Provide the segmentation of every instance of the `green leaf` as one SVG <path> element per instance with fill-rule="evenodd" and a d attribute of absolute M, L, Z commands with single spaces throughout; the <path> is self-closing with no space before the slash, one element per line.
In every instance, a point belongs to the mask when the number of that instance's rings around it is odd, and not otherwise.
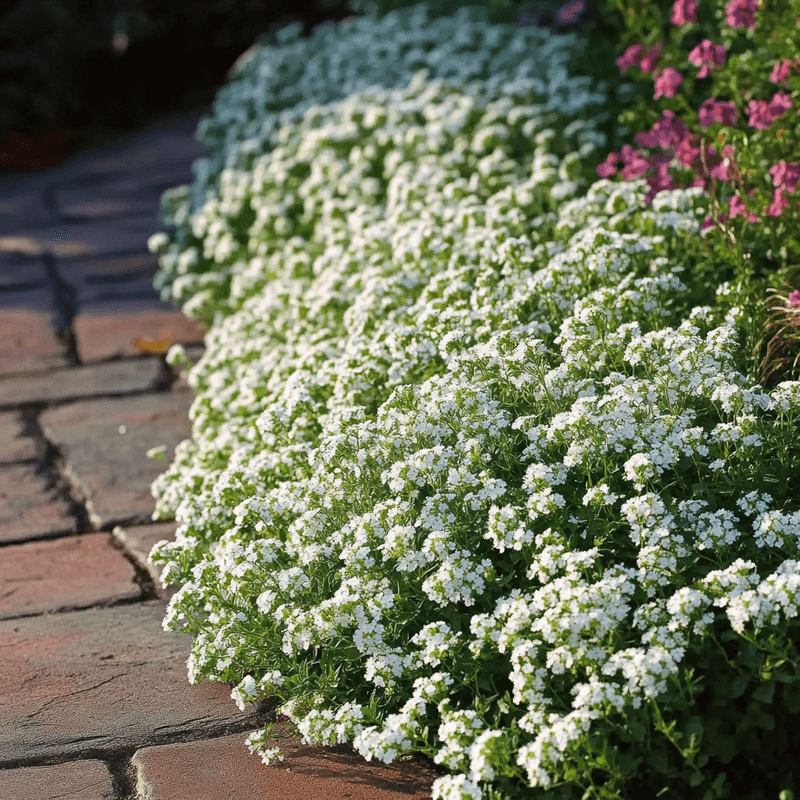
<path fill-rule="evenodd" d="M 739 660 L 744 665 L 751 668 L 760 668 L 762 664 L 763 660 L 761 655 L 756 647 L 748 642 L 742 649 Z"/>
<path fill-rule="evenodd" d="M 688 723 L 686 731 L 689 736 L 693 735 L 697 737 L 698 741 L 702 740 L 704 730 L 702 720 L 699 716 L 695 716 Z"/>
<path fill-rule="evenodd" d="M 763 703 L 771 703 L 774 695 L 775 688 L 775 684 L 771 682 L 761 684 L 753 693 L 753 698 Z"/>
<path fill-rule="evenodd" d="M 775 719 L 774 715 L 761 711 L 759 711 L 756 717 L 756 724 L 762 729 L 771 732 L 775 730 Z"/>
<path fill-rule="evenodd" d="M 795 681 L 797 682 L 784 684 L 784 703 L 790 714 L 796 714 L 800 713 L 800 681 Z"/>
<path fill-rule="evenodd" d="M 655 749 L 650 752 L 647 757 L 647 761 L 655 770 L 661 774 L 666 774 L 669 769 L 669 763 L 668 756 L 665 750 L 661 749 Z"/>
<path fill-rule="evenodd" d="M 723 764 L 729 763 L 733 760 L 737 753 L 736 740 L 733 735 L 724 734 L 720 734 L 713 739 L 709 741 L 709 750 L 713 756 Z"/>
<path fill-rule="evenodd" d="M 744 692 L 749 682 L 748 678 L 742 675 L 738 675 L 733 682 L 730 693 L 730 697 L 733 699 L 739 698 Z"/>

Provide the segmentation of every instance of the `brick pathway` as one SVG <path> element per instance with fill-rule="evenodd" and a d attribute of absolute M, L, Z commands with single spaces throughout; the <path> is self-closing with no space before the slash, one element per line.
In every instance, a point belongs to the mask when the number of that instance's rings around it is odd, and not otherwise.
<path fill-rule="evenodd" d="M 164 444 L 170 459 L 178 442 L 190 436 L 191 388 L 160 356 L 139 352 L 137 339 L 181 342 L 195 362 L 203 352 L 203 329 L 160 300 L 151 284 L 157 265 L 145 242 L 158 229 L 159 198 L 165 188 L 192 182 L 191 162 L 205 152 L 192 135 L 205 109 L 165 117 L 144 130 L 37 174 L 0 181 L 0 555 L 0 799 L 5 800 L 268 800 L 340 800 L 423 800 L 440 771 L 428 758 L 387 765 L 366 762 L 348 745 L 324 748 L 305 745 L 285 733 L 281 745 L 288 758 L 268 768 L 242 744 L 248 733 L 277 718 L 270 702 L 239 712 L 225 684 L 188 684 L 186 666 L 190 637 L 161 631 L 161 621 L 172 590 L 161 589 L 156 568 L 145 563 L 152 543 L 174 535 L 176 523 L 153 523 L 150 485 L 168 464 L 146 458 L 146 450 Z"/>

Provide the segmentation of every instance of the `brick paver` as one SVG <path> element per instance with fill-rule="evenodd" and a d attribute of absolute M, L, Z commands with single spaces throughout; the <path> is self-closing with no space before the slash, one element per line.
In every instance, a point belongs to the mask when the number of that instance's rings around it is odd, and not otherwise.
<path fill-rule="evenodd" d="M 47 276 L 44 265 L 38 256 L 33 257 L 18 253 L 0 253 L 0 303 L 0 307 L 5 308 L 13 307 L 19 304 L 12 301 L 15 290 L 38 289 L 47 289 Z"/>
<path fill-rule="evenodd" d="M 136 282 L 146 280 L 152 297 L 157 299 L 158 295 L 153 286 L 153 280 L 158 268 L 157 258 L 154 254 L 138 252 L 90 258 L 59 259 L 58 266 L 60 275 L 64 281 L 75 288 L 79 309 L 97 302 L 98 296 L 109 290 L 123 291 Z"/>
<path fill-rule="evenodd" d="M 23 228 L 38 227 L 48 228 L 54 225 L 54 219 L 53 215 L 44 202 L 41 192 L 33 190 L 9 193 L 0 192 L 0 236 L 9 235 Z"/>
<path fill-rule="evenodd" d="M 52 228 L 27 228 L 9 236 L 0 237 L 0 252 L 19 253 L 30 255 L 40 255 L 48 251 L 59 257 L 96 256 L 130 251 L 135 248 L 146 250 L 148 238 L 160 227 L 157 217 L 157 208 L 151 214 L 115 219 L 112 227 L 101 220 L 79 224 L 65 223 L 54 224 Z M 54 230 L 63 230 L 67 235 L 63 238 L 53 238 Z"/>
<path fill-rule="evenodd" d="M 150 489 L 152 483 L 158 475 L 165 471 L 178 443 L 191 437 L 191 423 L 187 415 L 193 399 L 192 391 L 182 390 L 167 393 L 97 400 L 89 400 L 46 410 L 40 415 L 40 424 L 47 438 L 59 447 L 66 461 L 71 480 L 76 482 L 85 500 L 90 519 L 97 529 L 136 518 L 143 522 L 149 521 L 155 505 Z M 146 457 L 147 450 L 166 444 L 165 462 Z"/>
<path fill-rule="evenodd" d="M 0 466 L 0 543 L 18 542 L 28 538 L 37 538 L 57 533 L 74 533 L 77 529 L 77 523 L 66 502 L 58 496 L 52 488 L 48 488 L 51 482 L 33 463 L 9 466 Z"/>
<path fill-rule="evenodd" d="M 82 800 L 115 800 L 111 777 L 107 767 L 101 760 L 83 760 L 48 766 L 0 770 L 0 796 L 4 800 Z"/>
<path fill-rule="evenodd" d="M 0 620 L 28 614 L 56 611 L 61 609 L 86 607 L 92 604 L 105 601 L 138 598 L 142 589 L 134 582 L 135 570 L 122 554 L 111 545 L 112 537 L 104 532 L 74 536 L 50 541 L 31 542 L 4 548 L 0 568 Z"/>
<path fill-rule="evenodd" d="M 6 464 L 12 462 L 32 460 L 36 458 L 36 444 L 33 438 L 25 436 L 25 425 L 17 413 L 0 413 L 0 464 Z"/>
<path fill-rule="evenodd" d="M 51 322 L 52 314 L 41 310 L 35 310 L 0 308 L 0 377 L 17 373 L 43 370 L 54 367 L 65 366 L 69 363 L 64 347 L 53 331 Z"/>
<path fill-rule="evenodd" d="M 150 356 L 122 362 L 113 362 L 56 370 L 46 374 L 21 376 L 15 380 L 0 381 L 0 407 L 22 403 L 63 401 L 84 398 L 95 395 L 125 394 L 150 388 L 162 375 L 159 356 Z"/>
<path fill-rule="evenodd" d="M 121 311 L 119 302 L 99 307 L 83 309 L 74 322 L 78 350 L 82 361 L 86 363 L 105 359 L 117 355 L 139 355 L 143 348 L 153 347 L 155 342 L 162 342 L 161 349 L 165 349 L 175 343 L 187 344 L 202 342 L 206 329 L 174 308 L 161 303 L 156 299 L 152 305 L 165 307 L 136 309 Z M 156 297 L 151 281 L 146 281 L 155 299 Z"/>
<path fill-rule="evenodd" d="M 285 754 L 285 760 L 265 766 L 257 755 L 251 754 L 244 743 L 248 733 L 239 734 L 197 742 L 144 748 L 134 754 L 132 761 L 143 796 L 151 800 L 212 800 L 234 797 L 238 800 L 309 800 L 314 797 L 329 800 L 423 800 L 431 798 L 431 786 L 438 773 L 414 763 L 397 762 L 390 765 L 367 762 L 348 745 L 324 747 L 303 744 L 301 739 L 292 736 L 283 728 L 275 731 L 281 734 L 276 743 Z"/>
<path fill-rule="evenodd" d="M 80 759 L 86 752 L 158 744 L 173 736 L 194 732 L 200 738 L 227 731 L 226 726 L 253 720 L 255 712 L 240 712 L 230 698 L 230 689 L 222 684 L 202 683 L 192 686 L 187 681 L 186 662 L 191 647 L 191 636 L 164 632 L 161 625 L 166 606 L 160 599 L 127 605 L 0 621 L 0 641 L 5 669 L 0 670 L 0 770 L 33 759 L 68 755 Z"/>

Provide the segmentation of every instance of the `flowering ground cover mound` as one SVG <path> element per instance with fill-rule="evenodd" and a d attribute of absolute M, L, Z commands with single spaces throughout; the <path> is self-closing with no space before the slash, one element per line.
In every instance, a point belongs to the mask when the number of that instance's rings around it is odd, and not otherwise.
<path fill-rule="evenodd" d="M 216 312 L 227 313 L 231 278 L 243 268 L 256 208 L 243 215 L 251 193 L 244 184 L 220 205 L 223 183 L 233 174 L 248 175 L 261 157 L 283 146 L 288 124 L 298 121 L 310 109 L 376 86 L 389 89 L 407 86 L 415 73 L 426 68 L 432 81 L 441 78 L 460 85 L 476 81 L 486 82 L 489 93 L 500 87 L 535 89 L 542 104 L 576 118 L 589 118 L 610 137 L 619 132 L 608 110 L 608 98 L 627 98 L 635 94 L 635 83 L 608 69 L 608 78 L 595 86 L 587 75 L 576 75 L 593 57 L 587 39 L 574 33 L 552 37 L 540 28 L 488 23 L 486 10 L 479 7 L 460 8 L 451 16 L 433 17 L 427 4 L 377 17 L 360 17 L 338 25 L 317 27 L 310 39 L 299 39 L 300 25 L 292 24 L 276 34 L 282 46 L 256 48 L 217 96 L 212 116 L 201 121 L 196 135 L 210 148 L 209 156 L 194 163 L 195 183 L 166 192 L 162 200 L 162 220 L 176 230 L 154 243 L 161 256 L 156 285 L 165 301 L 183 304 L 191 300 L 186 312 L 210 325 Z M 584 175 L 591 180 L 604 155 L 599 148 L 585 156 Z M 296 176 L 278 176 L 278 186 L 287 194 L 301 182 Z M 281 219 L 292 220 L 304 209 L 285 201 Z M 352 122 L 363 134 L 365 127 L 356 114 Z M 366 129 L 381 127 L 380 120 L 369 122 Z"/>
<path fill-rule="evenodd" d="M 172 242 L 159 235 L 165 289 L 189 314 L 212 321 L 203 358 L 191 369 L 193 437 L 177 446 L 173 463 L 153 486 L 157 519 L 177 519 L 176 541 L 156 544 L 150 560 L 164 566 L 163 583 L 181 585 L 168 607 L 163 627 L 193 633 L 188 679 L 230 682 L 238 705 L 272 696 L 309 742 L 350 742 L 365 757 L 390 762 L 408 752 L 428 755 L 448 772 L 434 784 L 434 798 L 723 798 L 745 785 L 792 790 L 800 695 L 797 654 L 800 521 L 800 381 L 762 390 L 742 344 L 748 296 L 721 268 L 711 281 L 700 226 L 710 202 L 700 188 L 662 192 L 646 205 L 646 181 L 591 181 L 606 141 L 586 110 L 598 108 L 598 97 L 572 92 L 573 106 L 559 105 L 543 80 L 435 76 L 426 67 L 394 87 L 372 81 L 345 96 L 300 106 L 271 123 L 257 154 L 232 143 L 209 197 L 193 210 L 188 192 L 171 197 L 179 232 Z M 266 728 L 249 739 L 266 764 L 280 757 Z M 461 38 L 478 35 L 466 16 Z M 560 69 L 548 83 L 570 86 Z"/>

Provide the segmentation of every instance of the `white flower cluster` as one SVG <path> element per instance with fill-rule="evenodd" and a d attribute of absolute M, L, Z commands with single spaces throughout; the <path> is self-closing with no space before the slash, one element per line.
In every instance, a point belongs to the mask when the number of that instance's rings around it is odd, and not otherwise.
<path fill-rule="evenodd" d="M 177 230 L 152 236 L 149 248 L 161 255 L 156 284 L 165 300 L 182 304 L 193 298 L 185 313 L 211 322 L 219 301 L 227 298 L 231 281 L 245 271 L 261 273 L 268 269 L 270 251 L 261 252 L 260 267 L 243 250 L 247 229 L 252 223 L 293 240 L 306 232 L 296 216 L 328 208 L 323 197 L 299 199 L 296 193 L 304 175 L 285 158 L 299 136 L 293 130 L 304 117 L 317 127 L 316 136 L 307 136 L 300 160 L 310 152 L 313 174 L 303 185 L 309 195 L 323 188 L 337 196 L 338 213 L 357 214 L 358 197 L 379 199 L 394 171 L 391 157 L 387 160 L 383 177 L 374 171 L 385 150 L 380 140 L 352 152 L 355 170 L 334 155 L 367 128 L 390 136 L 391 121 L 382 109 L 362 108 L 344 125 L 328 128 L 317 121 L 320 108 L 368 89 L 406 89 L 414 75 L 424 69 L 430 77 L 458 87 L 481 84 L 492 97 L 534 94 L 539 109 L 575 117 L 608 118 L 606 83 L 593 87 L 589 78 L 570 76 L 567 69 L 589 57 L 587 41 L 575 34 L 552 36 L 540 28 L 488 23 L 484 8 L 459 8 L 450 16 L 436 17 L 424 3 L 377 19 L 365 16 L 345 24 L 318 27 L 308 40 L 289 36 L 282 47 L 260 46 L 215 99 L 212 116 L 202 119 L 196 135 L 211 149 L 208 156 L 194 163 L 195 182 L 164 193 L 161 221 Z M 535 165 L 543 180 L 561 178 L 552 190 L 558 199 L 571 197 L 580 184 L 581 158 L 605 146 L 604 136 L 593 130 L 556 171 L 551 154 L 558 127 L 540 141 Z M 506 137 L 508 124 L 531 138 L 529 115 L 522 109 L 506 117 L 498 111 L 495 126 L 487 125 L 455 147 L 486 154 L 478 173 L 490 171 L 499 185 L 503 176 L 492 164 L 494 145 Z M 464 116 L 472 114 L 468 101 L 456 110 L 443 106 L 440 114 L 405 134 L 404 145 L 413 146 L 417 137 L 438 142 L 443 154 Z M 277 191 L 259 192 L 254 204 L 250 191 L 265 180 L 277 186 Z M 274 156 L 268 171 L 259 165 L 268 152 Z"/>
<path fill-rule="evenodd" d="M 787 509 L 786 487 L 767 488 L 760 457 L 767 450 L 789 486 L 800 478 L 795 440 L 800 408 L 799 383 L 783 383 L 771 393 L 746 383 L 729 303 L 707 286 L 706 305 L 689 305 L 699 218 L 707 209 L 698 191 L 664 193 L 644 212 L 645 182 L 595 182 L 583 199 L 576 196 L 576 159 L 549 153 L 552 113 L 527 101 L 429 81 L 421 72 L 405 90 L 371 89 L 343 102 L 310 108 L 274 132 L 276 147 L 247 173 L 229 165 L 215 211 L 192 217 L 203 247 L 224 269 L 232 254 L 220 214 L 249 221 L 238 246 L 251 262 L 232 271 L 230 298 L 193 284 L 194 300 L 217 308 L 203 358 L 191 369 L 193 440 L 178 446 L 172 466 L 153 484 L 157 519 L 176 516 L 176 542 L 157 544 L 150 557 L 166 565 L 165 578 L 185 584 L 170 602 L 164 626 L 198 630 L 188 665 L 190 677 L 239 682 L 231 695 L 240 707 L 278 687 L 293 699 L 281 708 L 310 742 L 352 742 L 364 757 L 387 761 L 437 741 L 435 761 L 455 773 L 434 783 L 434 798 L 481 798 L 483 785 L 511 767 L 531 787 L 548 787 L 603 718 L 657 697 L 680 675 L 692 638 L 721 623 L 740 633 L 783 624 L 798 612 L 800 512 Z M 506 730 L 449 700 L 455 688 L 500 672 L 508 682 L 513 719 Z M 593 145 L 591 123 L 572 123 L 560 133 L 571 149 Z M 315 649 L 338 666 L 312 675 L 308 654 Z M 375 688 L 394 700 L 393 714 L 376 714 Z M 280 753 L 257 735 L 249 741 L 268 761 Z M 244 196 L 255 213 L 241 217 Z M 728 486 L 748 486 L 739 497 Z"/>

